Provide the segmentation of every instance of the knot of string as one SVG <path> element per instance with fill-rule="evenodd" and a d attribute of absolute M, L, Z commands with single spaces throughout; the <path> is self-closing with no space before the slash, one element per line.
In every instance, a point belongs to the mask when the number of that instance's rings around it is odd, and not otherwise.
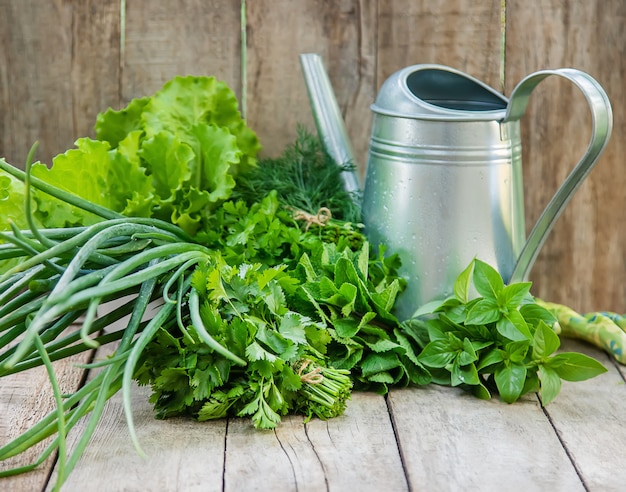
<path fill-rule="evenodd" d="M 294 220 L 303 220 L 307 222 L 305 229 L 307 232 L 311 225 L 316 225 L 321 227 L 325 226 L 328 221 L 332 218 L 332 214 L 330 210 L 326 207 L 321 207 L 315 215 L 309 213 L 305 211 L 299 210 L 294 211 Z"/>
<path fill-rule="evenodd" d="M 318 366 L 308 372 L 304 373 L 304 370 L 310 365 L 311 361 L 308 359 L 303 361 L 300 365 L 297 373 L 303 383 L 314 384 L 319 384 L 323 382 L 324 377 L 321 373 L 321 367 Z"/>

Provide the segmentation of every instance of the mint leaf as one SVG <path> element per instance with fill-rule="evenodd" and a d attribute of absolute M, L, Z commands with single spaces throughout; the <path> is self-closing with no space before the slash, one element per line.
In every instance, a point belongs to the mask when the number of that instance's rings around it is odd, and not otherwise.
<path fill-rule="evenodd" d="M 362 360 L 360 365 L 363 377 L 368 378 L 372 377 L 375 374 L 388 371 L 395 368 L 399 367 L 401 364 L 396 354 L 389 352 L 384 352 L 382 353 L 372 353 L 370 354 Z"/>
<path fill-rule="evenodd" d="M 351 318 L 337 318 L 333 322 L 337 335 L 342 338 L 353 338 L 360 330 L 361 326 L 358 320 Z"/>

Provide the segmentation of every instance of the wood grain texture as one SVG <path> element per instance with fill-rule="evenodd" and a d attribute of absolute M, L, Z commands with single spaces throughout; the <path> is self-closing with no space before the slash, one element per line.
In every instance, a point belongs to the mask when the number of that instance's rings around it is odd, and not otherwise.
<path fill-rule="evenodd" d="M 1 0 L 0 5 L 0 137 L 0 155 L 21 168 L 34 141 L 40 142 L 36 158 L 49 164 L 53 156 L 72 147 L 75 140 L 81 136 L 92 136 L 96 113 L 118 103 L 119 67 L 119 0 L 82 0 L 43 2 L 36 0 Z"/>
<path fill-rule="evenodd" d="M 555 400 L 547 406 L 547 412 L 563 444 L 567 449 L 588 490 L 595 491 L 616 491 L 623 490 L 626 479 L 626 470 L 623 463 L 623 447 L 626 442 L 626 428 L 623 424 L 624 420 L 624 401 L 626 401 L 626 388 L 624 376 L 608 356 L 593 346 L 574 340 L 564 340 L 562 350 L 585 353 L 601 362 L 608 368 L 608 372 L 589 380 L 581 382 L 564 382 L 561 391 Z"/>
<path fill-rule="evenodd" d="M 292 491 L 347 490 L 351 489 L 369 492 L 384 490 L 403 491 L 407 487 L 384 398 L 378 395 L 355 392 L 344 415 L 328 421 L 313 420 L 304 426 L 301 417 L 287 416 L 275 431 L 259 431 L 252 428 L 249 419 L 229 420 L 224 484 L 226 491 Z"/>
<path fill-rule="evenodd" d="M 250 125 L 258 134 L 264 146 L 264 155 L 279 155 L 287 144 L 294 142 L 298 123 L 315 132 L 315 129 L 298 57 L 302 53 L 319 53 L 323 59 L 339 105 L 343 113 L 348 133 L 353 144 L 356 162 L 363 170 L 369 137 L 371 117 L 369 107 L 375 96 L 375 50 L 376 2 L 345 0 L 334 2 L 311 0 L 296 2 L 285 0 L 260 0 L 248 3 L 247 71 L 249 102 L 248 120 Z"/>
<path fill-rule="evenodd" d="M 562 349 L 586 352 L 606 364 L 610 372 L 586 382 L 564 383 L 561 394 L 543 411 L 536 398 L 528 396 L 510 406 L 497 400 L 481 401 L 457 389 L 434 386 L 392 390 L 386 403 L 383 397 L 370 393 L 354 393 L 344 415 L 328 421 L 313 420 L 305 425 L 300 416 L 287 416 L 275 431 L 254 430 L 249 419 L 233 419 L 201 423 L 179 417 L 163 421 L 154 419 L 146 388 L 133 387 L 132 398 L 135 422 L 146 459 L 140 458 L 130 443 L 119 394 L 110 399 L 91 443 L 62 490 L 66 491 L 103 490 L 150 491 L 172 490 L 245 491 L 390 490 L 572 491 L 585 490 L 596 492 L 619 490 L 626 479 L 621 448 L 626 439 L 621 409 L 625 389 L 623 376 L 599 350 L 576 341 L 565 340 Z M 15 492 L 45 490 L 46 468 L 34 473 L 0 481 L 0 489 Z M 0 402 L 18 406 L 23 415 L 34 407 L 32 399 L 7 399 L 3 385 Z M 19 383 L 20 393 L 27 388 L 37 390 L 36 374 L 31 371 L 29 381 Z M 68 437 L 70 446 L 76 441 L 78 425 Z"/>
<path fill-rule="evenodd" d="M 623 26 L 626 21 L 626 5 L 621 0 L 598 2 L 543 0 L 533 3 L 516 0 L 507 0 L 506 53 L 506 85 L 508 93 L 525 76 L 539 69 L 566 67 L 578 68 L 592 75 L 605 89 L 612 103 L 614 115 L 613 134 L 606 151 L 561 216 L 542 251 L 531 274 L 536 295 L 568 305 L 580 311 L 612 310 L 626 312 L 626 253 L 626 209 L 623 191 L 626 185 L 626 168 L 623 164 L 626 149 L 625 88 L 624 84 L 626 36 Z M 522 124 L 524 173 L 528 229 L 532 226 L 551 197 L 584 152 L 591 134 L 591 120 L 585 99 L 573 85 L 564 80 L 548 79 L 539 86 L 533 94 Z"/>
<path fill-rule="evenodd" d="M 119 0 L 83 1 L 0 0 L 0 154 L 20 167 L 33 141 L 41 142 L 37 157 L 48 164 L 53 156 L 70 148 L 77 137 L 91 134 L 96 112 L 126 104 L 131 98 L 151 94 L 173 75 L 189 73 L 216 75 L 241 94 L 241 64 L 240 1 L 161 0 L 148 2 L 126 0 L 124 32 Z M 494 87 L 501 88 L 501 1 L 495 0 L 437 2 L 398 0 L 325 2 L 320 0 L 307 0 L 299 2 L 259 0 L 247 3 L 247 33 L 248 121 L 261 137 L 264 155 L 277 155 L 294 140 L 297 122 L 314 128 L 298 59 L 301 52 L 318 52 L 323 56 L 354 147 L 356 160 L 363 175 L 371 124 L 370 107 L 382 82 L 395 70 L 413 63 L 441 63 L 466 71 Z M 626 257 L 624 253 L 626 213 L 622 189 L 626 186 L 626 170 L 622 164 L 626 143 L 624 63 L 626 8 L 621 0 L 598 2 L 543 0 L 534 3 L 506 0 L 505 92 L 532 71 L 549 67 L 572 66 L 590 73 L 605 87 L 613 104 L 615 125 L 609 146 L 598 164 L 557 223 L 531 274 L 537 295 L 585 311 L 604 309 L 626 312 Z M 589 136 L 589 116 L 583 96 L 566 81 L 548 80 L 539 85 L 522 122 L 528 229 L 535 222 L 546 203 L 584 150 Z"/>
<path fill-rule="evenodd" d="M 240 36 L 240 6 L 238 1 L 168 0 L 155 1 L 127 0 L 126 5 L 122 70 L 120 83 L 122 104 L 126 104 L 133 98 L 151 95 L 162 87 L 164 83 L 177 75 L 211 75 L 226 82 L 239 96 L 241 83 Z"/>
<path fill-rule="evenodd" d="M 379 86 L 393 72 L 410 65 L 426 63 L 442 64 L 466 72 L 500 91 L 501 10 L 501 0 L 454 0 L 443 2 L 435 2 L 427 0 L 380 0 L 379 8 L 377 56 L 378 60 L 377 80 Z"/>
<path fill-rule="evenodd" d="M 38 367 L 24 372 L 2 377 L 0 383 L 0 446 L 4 446 L 36 424 L 45 416 L 56 409 L 56 405 L 47 373 L 44 367 Z M 44 463 L 34 470 L 23 475 L 0 479 L 0 490 L 19 492 L 43 490 L 48 476 L 55 464 L 56 455 L 54 452 Z M 79 388 L 84 376 L 84 370 L 75 365 L 89 361 L 90 354 L 83 354 L 53 363 L 62 393 L 70 393 Z M 0 470 L 7 470 L 15 467 L 28 465 L 36 461 L 52 439 L 50 438 L 26 450 L 24 453 L 0 462 Z"/>
<path fill-rule="evenodd" d="M 497 400 L 483 401 L 454 388 L 433 385 L 419 389 L 393 390 L 389 397 L 392 416 L 411 490 L 458 491 L 463 490 L 500 491 L 581 491 L 585 490 L 538 402 L 534 397 L 523 398 L 510 406 Z"/>
<path fill-rule="evenodd" d="M 133 417 L 138 438 L 146 457 L 141 457 L 131 442 L 122 405 L 121 392 L 109 400 L 90 444 L 62 489 L 65 492 L 95 490 L 160 492 L 165 491 L 206 492 L 221 491 L 226 429 L 226 420 L 200 423 L 188 418 L 155 419 L 152 407 L 148 400 L 150 393 L 149 388 L 135 386 L 132 393 Z M 77 426 L 72 432 L 69 439 L 73 445 L 84 426 Z M 101 488 L 93 482 L 106 482 Z M 50 485 L 54 483 L 54 475 Z"/>

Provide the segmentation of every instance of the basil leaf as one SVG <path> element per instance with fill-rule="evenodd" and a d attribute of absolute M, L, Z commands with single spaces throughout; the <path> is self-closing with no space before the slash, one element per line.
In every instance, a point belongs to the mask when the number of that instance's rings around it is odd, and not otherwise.
<path fill-rule="evenodd" d="M 472 277 L 472 273 L 474 266 L 474 262 L 471 262 L 461 273 L 457 278 L 455 282 L 453 291 L 455 296 L 457 300 L 463 303 L 467 303 L 469 299 L 469 295 Z"/>
<path fill-rule="evenodd" d="M 532 335 L 524 319 L 519 312 L 515 310 L 505 315 L 496 322 L 496 328 L 499 333 L 506 338 L 515 341 L 528 340 L 532 340 Z"/>
<path fill-rule="evenodd" d="M 453 361 L 456 356 L 456 351 L 451 349 L 449 341 L 442 339 L 437 339 L 427 344 L 418 357 L 419 362 L 426 366 L 436 368 L 443 368 Z"/>
<path fill-rule="evenodd" d="M 492 267 L 483 261 L 476 259 L 474 262 L 473 281 L 476 289 L 485 299 L 496 301 L 500 293 L 504 287 L 504 283 L 499 273 Z"/>
<path fill-rule="evenodd" d="M 532 358 L 535 360 L 540 360 L 554 353 L 560 347 L 560 341 L 558 335 L 541 320 L 536 329 L 533 339 L 533 345 Z"/>
<path fill-rule="evenodd" d="M 569 381 L 582 381 L 594 377 L 607 371 L 606 367 L 596 360 L 590 357 L 580 353 L 561 353 L 552 357 L 549 361 L 544 363 L 556 372 L 560 378 Z"/>
<path fill-rule="evenodd" d="M 541 386 L 540 391 L 541 401 L 544 406 L 550 403 L 557 396 L 561 389 L 561 380 L 558 373 L 543 363 L 539 368 L 539 374 Z"/>
<path fill-rule="evenodd" d="M 475 303 L 466 315 L 465 323 L 471 325 L 483 325 L 498 321 L 501 317 L 500 311 L 494 300 L 490 299 L 482 299 Z"/>
<path fill-rule="evenodd" d="M 513 403 L 518 399 L 522 392 L 524 387 L 524 383 L 526 379 L 527 370 L 525 366 L 521 364 L 508 364 L 497 369 L 495 373 L 495 380 L 498 391 L 502 400 L 508 403 Z"/>
<path fill-rule="evenodd" d="M 526 355 L 530 347 L 530 342 L 527 340 L 518 341 L 510 342 L 505 345 L 504 349 L 507 359 L 514 363 L 523 363 L 526 357 Z"/>
<path fill-rule="evenodd" d="M 463 365 L 458 358 L 453 363 L 451 369 L 451 386 L 457 386 L 463 384 L 472 385 L 476 385 L 480 382 L 477 369 L 474 364 Z"/>
<path fill-rule="evenodd" d="M 498 299 L 501 305 L 505 307 L 509 310 L 515 310 L 528 295 L 532 284 L 531 282 L 520 282 L 505 286 L 498 295 Z"/>

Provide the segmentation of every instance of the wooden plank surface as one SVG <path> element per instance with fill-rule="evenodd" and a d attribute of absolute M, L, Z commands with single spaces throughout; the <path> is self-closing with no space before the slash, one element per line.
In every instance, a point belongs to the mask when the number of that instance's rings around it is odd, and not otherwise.
<path fill-rule="evenodd" d="M 607 355 L 584 343 L 567 339 L 563 344 L 562 350 L 581 352 L 591 356 L 602 362 L 610 371 L 590 380 L 573 383 L 563 383 L 562 391 L 554 401 L 546 407 L 547 413 L 578 471 L 583 478 L 587 490 L 603 492 L 624 490 L 626 482 L 626 469 L 623 458 L 626 441 L 626 428 L 624 424 L 626 395 L 626 387 L 624 375 L 624 366 L 617 367 Z"/>
<path fill-rule="evenodd" d="M 557 224 L 532 273 L 534 293 L 547 300 L 565 303 L 580 311 L 611 310 L 626 313 L 626 208 L 624 204 L 626 136 L 624 64 L 626 10 L 621 0 L 599 2 L 544 0 L 533 2 L 506 0 L 506 53 L 501 66 L 501 0 L 429 2 L 422 0 L 339 1 L 305 0 L 300 2 L 259 0 L 247 2 L 247 100 L 249 124 L 260 134 L 264 155 L 277 155 L 294 139 L 296 122 L 314 128 L 297 57 L 302 51 L 322 54 L 363 173 L 371 118 L 369 107 L 384 79 L 395 70 L 414 63 L 442 63 L 466 71 L 499 90 L 504 67 L 505 93 L 533 70 L 570 65 L 592 74 L 606 89 L 613 104 L 616 125 L 608 149 Z M 589 490 L 621 490 L 626 478 L 620 462 L 623 427 L 624 369 L 620 367 L 590 382 L 566 384 L 559 398 L 543 412 L 535 399 L 509 406 L 495 402 L 481 402 L 443 387 L 394 391 L 389 398 L 395 430 L 379 396 L 355 394 L 345 417 L 326 422 L 313 421 L 302 428 L 301 419 L 289 417 L 275 433 L 252 432 L 245 420 L 199 424 L 182 419 L 154 422 L 144 391 L 135 392 L 140 437 L 150 457 L 139 459 L 128 440 L 118 400 L 111 400 L 95 441 L 69 482 L 67 490 L 84 490 L 88 478 L 107 478 L 112 458 L 119 473 L 113 485 L 138 490 L 171 488 L 233 490 L 242 485 L 250 441 L 257 443 L 252 469 L 262 470 L 268 462 L 285 483 L 302 490 L 311 484 L 331 490 L 344 476 L 339 465 L 344 459 L 348 477 L 374 484 L 391 483 L 396 490 L 421 489 L 437 471 L 448 478 L 443 487 L 465 478 L 472 484 L 501 478 L 504 471 L 486 462 L 485 455 L 507 459 L 529 491 L 543 484 L 580 490 L 581 482 Z M 0 154 L 20 166 L 34 140 L 40 140 L 39 158 L 44 161 L 69 148 L 77 137 L 91 134 L 96 113 L 155 91 L 169 78 L 182 72 L 218 75 L 240 94 L 244 78 L 241 71 L 240 1 L 104 0 L 45 2 L 41 0 L 0 0 Z M 536 89 L 523 122 L 527 221 L 532 224 L 585 147 L 591 126 L 583 97 L 566 82 L 547 80 Z M 37 420 L 52 404 L 44 372 L 29 373 L 0 381 L 0 436 L 8 438 Z M 35 472 L 0 483 L 1 490 L 42 490 L 49 465 Z M 448 426 L 448 439 L 438 438 L 434 424 Z M 380 448 L 389 477 L 371 464 L 381 460 Z M 277 484 L 272 475 L 248 485 Z M 67 372 L 69 389 L 81 378 Z M 492 425 L 487 436 L 480 432 L 480 422 Z M 402 453 L 393 450 L 397 433 Z"/>
<path fill-rule="evenodd" d="M 5 445 L 39 422 L 43 417 L 54 410 L 56 406 L 47 372 L 42 366 L 24 372 L 2 377 L 0 381 L 0 447 Z M 29 491 L 42 490 L 49 474 L 55 465 L 56 454 L 54 454 L 35 470 L 22 475 L 0 479 L 0 490 L 11 491 Z M 90 354 L 83 354 L 53 363 L 62 393 L 70 393 L 79 388 L 84 376 L 84 370 L 75 365 L 89 361 Z M 49 438 L 27 450 L 22 454 L 0 462 L 0 470 L 5 470 L 34 463 L 53 438 Z"/>
<path fill-rule="evenodd" d="M 537 70 L 549 68 L 574 67 L 589 73 L 604 87 L 612 103 L 614 115 L 614 130 L 607 150 L 557 222 L 531 273 L 535 295 L 548 300 L 566 304 L 581 312 L 604 310 L 626 312 L 626 255 L 623 248 L 626 243 L 626 209 L 623 190 L 626 186 L 626 168 L 623 163 L 626 152 L 626 96 L 624 54 L 626 47 L 626 11 L 622 0 L 606 0 L 602 2 L 543 0 L 532 2 L 520 0 L 507 0 L 506 59 L 506 90 L 508 94 L 523 77 Z M 534 224 L 548 201 L 584 152 L 591 134 L 591 120 L 585 99 L 573 85 L 564 80 L 548 79 L 540 84 L 531 96 L 530 103 L 522 122 L 524 175 L 528 227 Z"/>
<path fill-rule="evenodd" d="M 130 98 L 150 94 L 176 73 L 202 73 L 221 77 L 242 94 L 240 1 L 106 0 L 47 2 L 40 0 L 0 0 L 0 155 L 20 166 L 34 140 L 40 141 L 38 157 L 45 162 L 71 147 L 77 137 L 91 134 L 96 112 L 127 103 Z M 264 155 L 277 155 L 294 139 L 296 122 L 314 127 L 297 57 L 301 52 L 316 51 L 324 57 L 355 151 L 356 161 L 364 171 L 371 121 L 369 107 L 385 77 L 410 63 L 440 62 L 468 72 L 496 88 L 501 88 L 501 0 L 453 0 L 442 2 L 397 0 L 324 2 L 320 0 L 295 1 L 247 1 L 247 81 L 249 123 L 260 134 Z M 622 250 L 626 240 L 626 210 L 622 191 L 626 185 L 626 170 L 622 164 L 626 143 L 624 65 L 626 11 L 621 0 L 599 2 L 544 0 L 529 2 L 506 0 L 505 92 L 509 93 L 520 79 L 533 71 L 547 67 L 574 66 L 590 73 L 605 87 L 613 104 L 615 119 L 613 137 L 605 154 L 557 223 L 532 272 L 536 293 L 545 299 L 565 303 L 580 311 L 607 309 L 626 313 L 626 256 Z M 547 80 L 537 88 L 523 122 L 527 218 L 529 228 L 586 146 L 590 128 L 584 98 L 568 84 Z"/>
<path fill-rule="evenodd" d="M 253 429 L 247 419 L 229 420 L 224 486 L 227 491 L 251 490 L 260 491 L 290 490 L 305 491 L 332 490 L 354 490 L 370 491 L 391 490 L 395 491 L 408 490 L 384 397 L 366 393 L 355 393 L 344 415 L 328 421 L 314 420 L 303 426 L 302 417 L 290 416 L 274 431 L 260 431 Z"/>
<path fill-rule="evenodd" d="M 379 85 L 393 72 L 410 65 L 426 63 L 442 64 L 468 73 L 501 91 L 500 77 L 501 66 L 501 0 L 449 0 L 445 2 L 435 2 L 427 0 L 380 0 L 379 5 L 378 62 L 378 81 Z"/>
<path fill-rule="evenodd" d="M 305 425 L 299 416 L 288 416 L 275 431 L 254 430 L 249 419 L 233 419 L 199 423 L 185 418 L 154 420 L 147 389 L 134 387 L 132 398 L 136 427 L 146 458 L 138 456 L 130 441 L 118 394 L 110 400 L 89 447 L 64 486 L 63 491 L 102 490 L 152 491 L 169 490 L 255 490 L 264 491 L 351 490 L 470 490 L 556 490 L 619 491 L 626 480 L 621 447 L 626 440 L 621 406 L 626 395 L 623 375 L 602 352 L 583 343 L 565 340 L 563 350 L 583 351 L 603 362 L 611 371 L 587 382 L 565 383 L 561 393 L 544 411 L 534 395 L 510 405 L 495 400 L 481 401 L 457 389 L 434 386 L 393 390 L 387 399 L 372 393 L 355 393 L 344 415 L 328 421 L 313 420 Z M 14 396 L 37 383 L 33 372 L 28 375 L 35 379 L 23 382 L 8 400 L 4 383 L 0 395 L 3 419 L 28 412 L 37 404 L 27 399 L 16 400 Z M 0 481 L 0 489 L 18 492 L 45 489 L 46 467 L 37 472 Z M 68 439 L 70 446 L 76 439 L 75 427 Z M 15 408 L 7 412 L 7 401 Z"/>
<path fill-rule="evenodd" d="M 575 470 L 535 397 L 527 397 L 510 406 L 495 399 L 484 401 L 456 389 L 432 385 L 424 388 L 393 391 L 390 396 L 390 406 L 411 490 L 457 491 L 462 490 L 501 491 L 580 491 L 585 490 Z"/>
<path fill-rule="evenodd" d="M 226 430 L 226 420 L 201 424 L 190 419 L 176 418 L 165 420 L 156 420 L 148 398 L 150 393 L 149 388 L 135 388 L 132 394 L 132 406 L 137 435 L 145 457 L 141 457 L 132 444 L 128 431 L 120 392 L 109 401 L 92 440 L 75 469 L 63 486 L 63 491 L 182 491 L 222 491 L 222 476 Z M 75 442 L 82 428 L 77 426 L 69 436 Z"/>
<path fill-rule="evenodd" d="M 155 420 L 148 400 L 149 392 L 146 388 L 135 388 L 132 398 L 135 422 L 140 443 L 146 455 L 145 459 L 138 456 L 130 441 L 119 394 L 110 400 L 91 444 L 63 487 L 63 491 L 102 490 L 157 491 L 170 490 L 191 491 L 195 490 L 256 491 L 295 490 L 301 491 L 342 490 L 355 486 L 364 491 L 408 489 L 384 398 L 378 395 L 363 393 L 355 394 L 344 416 L 326 422 L 314 420 L 305 425 L 301 416 L 288 416 L 275 431 L 254 430 L 249 419 L 231 419 L 200 423 L 186 418 Z M 74 431 L 71 438 L 76 439 L 77 435 Z"/>

